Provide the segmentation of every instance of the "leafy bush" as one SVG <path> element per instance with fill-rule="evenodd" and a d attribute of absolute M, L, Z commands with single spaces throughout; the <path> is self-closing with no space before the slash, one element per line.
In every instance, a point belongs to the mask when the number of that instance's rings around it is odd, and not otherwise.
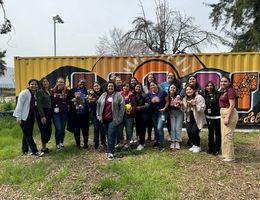
<path fill-rule="evenodd" d="M 1 112 L 6 111 L 14 110 L 15 109 L 16 103 L 13 101 L 5 102 L 5 101 L 2 103 L 0 103 L 0 111 L 3 111 Z"/>

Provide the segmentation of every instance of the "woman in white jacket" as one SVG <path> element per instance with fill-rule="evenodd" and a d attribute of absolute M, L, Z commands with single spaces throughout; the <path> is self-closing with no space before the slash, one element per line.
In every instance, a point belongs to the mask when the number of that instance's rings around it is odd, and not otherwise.
<path fill-rule="evenodd" d="M 200 142 L 200 138 L 199 133 L 206 121 L 204 112 L 206 107 L 204 98 L 199 94 L 196 91 L 195 87 L 192 85 L 188 84 L 185 88 L 185 96 L 183 99 L 182 109 L 186 114 L 186 127 L 189 139 L 193 145 L 189 150 L 193 152 L 193 153 L 197 153 L 201 151 Z"/>
<path fill-rule="evenodd" d="M 45 153 L 39 152 L 33 138 L 33 128 L 35 119 L 36 99 L 35 94 L 36 96 L 36 91 L 38 87 L 39 83 L 36 79 L 31 79 L 28 83 L 29 87 L 21 92 L 18 97 L 17 105 L 13 114 L 17 119 L 17 122 L 21 127 L 23 133 L 22 146 L 22 154 L 24 155 L 28 153 L 28 147 L 30 147 L 32 154 L 33 155 L 37 156 L 41 156 Z"/>

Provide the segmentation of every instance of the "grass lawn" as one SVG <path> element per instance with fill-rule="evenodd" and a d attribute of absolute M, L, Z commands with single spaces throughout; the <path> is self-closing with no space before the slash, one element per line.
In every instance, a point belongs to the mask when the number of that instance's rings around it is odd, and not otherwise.
<path fill-rule="evenodd" d="M 165 199 L 210 199 L 260 199 L 260 133 L 236 133 L 235 139 L 236 163 L 223 163 L 220 158 L 206 153 L 207 147 L 207 133 L 202 131 L 202 152 L 198 154 L 191 154 L 184 143 L 181 150 L 170 151 L 168 147 L 161 154 L 158 150 L 151 148 L 152 144 L 147 144 L 144 150 L 140 152 L 135 150 L 135 146 L 128 150 L 117 151 L 115 161 L 106 161 L 104 149 L 94 150 L 92 142 L 93 134 L 93 128 L 90 129 L 90 148 L 86 150 L 80 150 L 75 147 L 73 135 L 67 131 L 64 150 L 56 152 L 53 135 L 49 146 L 52 151 L 47 155 L 41 158 L 28 155 L 21 157 L 21 131 L 13 118 L 7 118 L 0 117 L 0 199 L 108 199 L 160 200 Z M 35 123 L 35 139 L 40 150 L 40 140 L 38 128 Z M 186 143 L 186 133 L 183 133 L 183 142 Z"/>

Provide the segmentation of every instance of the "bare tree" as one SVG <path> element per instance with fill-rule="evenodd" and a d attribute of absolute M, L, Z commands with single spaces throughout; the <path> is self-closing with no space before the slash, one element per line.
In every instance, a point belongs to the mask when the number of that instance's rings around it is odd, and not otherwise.
<path fill-rule="evenodd" d="M 103 36 L 99 38 L 99 42 L 96 46 L 96 50 L 97 54 L 102 55 L 116 55 L 120 56 L 124 55 L 145 54 L 149 53 L 149 49 L 142 43 L 138 41 L 130 40 L 126 40 L 128 39 L 124 37 L 125 33 L 122 29 L 114 27 L 113 29 L 109 30 L 109 34 L 107 35 L 103 35 Z"/>
<path fill-rule="evenodd" d="M 10 20 L 6 18 L 6 13 L 3 5 L 3 1 L 1 0 L 0 1 L 0 6 L 2 9 L 4 18 L 4 22 L 1 24 L 0 25 L 0 34 L 6 34 L 10 32 L 12 28 L 12 26 Z M 5 75 L 6 67 L 6 61 L 5 63 L 4 59 L 6 55 L 6 50 L 2 51 L 0 51 L 0 76 L 4 76 Z"/>
<path fill-rule="evenodd" d="M 142 16 L 138 16 L 132 23 L 134 26 L 134 28 L 126 33 L 123 37 L 128 41 L 138 41 L 143 44 L 153 52 L 157 54 L 174 53 L 184 53 L 189 51 L 192 52 L 200 52 L 202 46 L 208 44 L 216 46 L 216 42 L 220 42 L 225 44 L 225 40 L 221 37 L 211 32 L 205 31 L 200 29 L 200 27 L 193 24 L 193 18 L 184 16 L 179 12 L 171 9 L 170 8 L 167 0 L 155 0 L 156 5 L 155 12 L 156 17 L 156 21 L 154 22 L 146 18 L 146 15 L 141 0 L 140 0 L 140 4 L 142 11 Z"/>

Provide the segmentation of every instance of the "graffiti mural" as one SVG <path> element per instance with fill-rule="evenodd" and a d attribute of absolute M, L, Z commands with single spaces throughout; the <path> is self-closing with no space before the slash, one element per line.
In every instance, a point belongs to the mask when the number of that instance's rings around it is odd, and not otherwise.
<path fill-rule="evenodd" d="M 181 80 L 184 86 L 190 75 L 195 75 L 199 83 L 203 88 L 209 80 L 213 82 L 218 89 L 219 87 L 221 75 L 229 76 L 233 85 L 237 92 L 238 96 L 236 106 L 239 113 L 239 125 L 244 127 L 253 128 L 260 125 L 260 90 L 259 92 L 260 53 L 249 53 L 231 54 L 202 54 L 198 55 L 192 54 L 161 56 L 154 56 L 104 57 L 85 57 L 66 59 L 62 58 L 52 59 L 35 60 L 31 58 L 19 58 L 16 62 L 16 83 L 18 83 L 18 88 L 16 88 L 17 95 L 21 89 L 26 86 L 26 81 L 33 77 L 40 79 L 44 77 L 48 77 L 53 86 L 57 77 L 64 77 L 68 86 L 75 87 L 79 78 L 86 78 L 88 82 L 87 86 L 91 87 L 94 81 L 105 83 L 113 73 L 120 77 L 124 81 L 129 81 L 131 77 L 137 78 L 139 82 L 144 84 L 147 76 L 150 72 L 154 74 L 158 83 L 166 82 L 167 73 L 172 72 L 177 78 Z M 30 69 L 42 62 L 44 62 L 45 69 L 38 71 L 34 70 L 32 75 Z"/>

